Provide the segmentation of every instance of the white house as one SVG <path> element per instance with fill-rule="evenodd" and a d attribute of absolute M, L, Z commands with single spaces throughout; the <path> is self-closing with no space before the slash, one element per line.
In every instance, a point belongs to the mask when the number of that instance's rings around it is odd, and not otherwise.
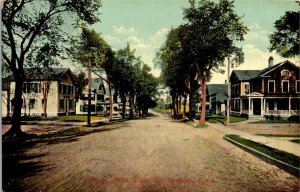
<path fill-rule="evenodd" d="M 22 111 L 21 110 L 22 115 L 27 116 L 42 116 L 44 113 L 44 106 L 45 100 L 43 92 L 46 88 L 46 82 L 49 86 L 48 96 L 47 103 L 47 116 L 53 116 L 62 115 L 75 114 L 75 93 L 73 84 L 74 82 L 74 76 L 69 68 L 53 68 L 46 71 L 41 69 L 31 68 L 24 68 L 25 80 L 23 86 L 23 92 L 22 96 L 23 100 Z M 8 104 L 10 109 L 10 113 L 14 112 L 13 111 L 13 101 L 15 89 L 15 83 L 12 75 L 7 78 L 7 85 L 6 90 L 2 91 L 2 110 L 2 115 L 6 116 L 8 107 L 7 106 Z"/>

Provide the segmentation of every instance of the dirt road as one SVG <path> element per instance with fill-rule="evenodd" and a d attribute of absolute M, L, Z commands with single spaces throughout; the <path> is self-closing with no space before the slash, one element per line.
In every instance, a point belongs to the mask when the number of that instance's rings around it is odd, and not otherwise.
<path fill-rule="evenodd" d="M 116 129 L 95 133 L 58 143 L 41 143 L 24 151 L 27 157 L 36 157 L 20 159 L 20 163 L 34 164 L 35 168 L 28 171 L 19 183 L 21 187 L 27 191 L 101 191 L 109 192 L 126 191 L 130 192 L 147 191 L 170 191 L 174 192 L 193 191 L 299 191 L 300 180 L 274 166 L 268 164 L 245 152 L 222 139 L 224 132 L 210 128 L 197 129 L 183 123 L 176 122 L 166 117 L 153 117 L 148 119 L 127 121 L 119 124 Z"/>

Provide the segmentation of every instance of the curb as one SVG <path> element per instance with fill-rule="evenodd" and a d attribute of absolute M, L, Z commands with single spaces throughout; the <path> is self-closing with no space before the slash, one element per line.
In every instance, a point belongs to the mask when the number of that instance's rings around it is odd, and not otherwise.
<path fill-rule="evenodd" d="M 241 148 L 255 156 L 264 161 L 267 163 L 274 165 L 295 176 L 296 177 L 300 178 L 300 168 L 296 167 L 282 161 L 276 159 L 254 149 L 244 145 L 232 139 L 225 136 L 223 138 L 233 144 Z M 300 166 L 300 161 L 299 164 Z"/>

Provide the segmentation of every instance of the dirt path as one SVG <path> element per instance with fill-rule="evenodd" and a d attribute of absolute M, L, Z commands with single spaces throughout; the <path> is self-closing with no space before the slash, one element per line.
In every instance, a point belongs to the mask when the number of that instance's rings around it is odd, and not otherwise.
<path fill-rule="evenodd" d="M 32 158 L 21 158 L 20 163 L 34 164 L 34 168 L 26 174 L 19 184 L 27 191 L 103 191 L 107 192 L 124 191 L 132 192 L 137 191 L 174 191 L 178 192 L 187 191 L 287 191 L 299 191 L 300 180 L 274 166 L 268 164 L 245 152 L 222 139 L 224 133 L 219 130 L 207 128 L 203 129 L 197 129 L 182 123 L 175 122 L 168 118 L 160 117 L 155 117 L 149 119 L 128 121 L 117 125 L 109 125 L 120 127 L 112 130 L 95 133 L 78 138 L 57 143 L 43 143 L 37 144 L 24 151 L 25 156 Z"/>

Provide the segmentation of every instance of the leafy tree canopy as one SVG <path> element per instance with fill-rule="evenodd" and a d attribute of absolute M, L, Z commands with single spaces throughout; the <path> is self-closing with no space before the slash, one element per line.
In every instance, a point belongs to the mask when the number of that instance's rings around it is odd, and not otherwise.
<path fill-rule="evenodd" d="M 300 11 L 297 12 L 287 11 L 284 16 L 280 17 L 280 19 L 276 21 L 274 26 L 276 30 L 273 34 L 270 35 L 270 51 L 276 50 L 276 52 L 280 54 L 283 57 L 292 57 L 299 56 L 300 52 L 299 53 L 300 45 L 300 35 L 299 23 Z"/>

